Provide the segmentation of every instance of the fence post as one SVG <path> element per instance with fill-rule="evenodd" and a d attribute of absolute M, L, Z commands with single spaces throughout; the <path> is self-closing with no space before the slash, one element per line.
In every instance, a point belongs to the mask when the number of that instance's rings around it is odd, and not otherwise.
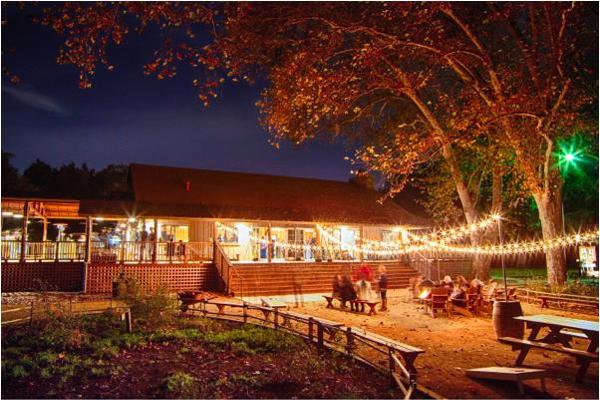
<path fill-rule="evenodd" d="M 55 261 L 56 263 L 59 262 L 59 255 L 60 245 L 60 241 L 56 241 L 55 244 Z"/>
<path fill-rule="evenodd" d="M 323 336 L 323 327 L 321 323 L 319 322 L 317 322 L 317 339 L 318 347 L 321 348 L 322 348 L 324 343 Z"/>
<path fill-rule="evenodd" d="M 120 260 L 121 264 L 123 264 L 125 260 L 125 251 L 126 243 L 125 241 L 121 241 L 120 244 Z"/>
<path fill-rule="evenodd" d="M 247 305 L 244 301 L 243 306 L 243 322 L 246 323 L 247 321 Z"/>
<path fill-rule="evenodd" d="M 313 341 L 314 336 L 313 331 L 313 318 L 311 317 L 309 317 L 308 322 L 308 332 L 309 340 L 312 341 Z"/>
<path fill-rule="evenodd" d="M 391 382 L 393 386 L 396 384 L 395 380 L 393 376 L 395 369 L 395 364 L 394 360 L 392 356 L 392 350 L 389 346 L 388 349 L 388 359 L 389 363 L 390 375 Z"/>
<path fill-rule="evenodd" d="M 127 310 L 125 314 L 126 324 L 126 328 L 128 333 L 132 333 L 133 331 L 132 324 L 132 320 L 131 309 L 127 309 Z"/>
<path fill-rule="evenodd" d="M 34 301 L 31 302 L 30 315 L 29 321 L 30 325 L 31 325 L 33 321 L 34 307 Z"/>
<path fill-rule="evenodd" d="M 279 325 L 278 318 L 278 310 L 276 307 L 274 310 L 274 329 L 277 330 Z"/>
<path fill-rule="evenodd" d="M 347 327 L 346 330 L 346 342 L 347 340 L 346 346 L 346 350 L 349 355 L 351 356 L 354 345 L 354 340 L 352 331 L 351 327 Z"/>

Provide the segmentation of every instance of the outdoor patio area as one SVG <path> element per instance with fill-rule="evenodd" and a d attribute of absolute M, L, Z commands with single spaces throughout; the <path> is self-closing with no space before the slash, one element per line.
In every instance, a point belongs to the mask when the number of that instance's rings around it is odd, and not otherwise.
<path fill-rule="evenodd" d="M 445 397 L 452 398 L 518 398 L 518 392 L 515 385 L 503 381 L 477 380 L 468 378 L 465 373 L 466 369 L 495 366 L 513 366 L 517 353 L 512 351 L 510 347 L 496 341 L 491 316 L 467 317 L 454 314 L 450 319 L 445 316 L 434 318 L 424 312 L 423 306 L 408 300 L 406 289 L 391 290 L 388 307 L 390 311 L 372 316 L 335 309 L 326 308 L 326 301 L 320 296 L 305 296 L 303 304 L 296 311 L 344 323 L 349 326 L 358 327 L 426 350 L 416 361 L 419 384 Z M 535 398 L 598 398 L 598 364 L 592 364 L 583 383 L 575 383 L 576 364 L 573 358 L 550 352 L 532 350 L 525 361 L 524 367 L 547 369 L 550 373 L 550 378 L 546 380 L 547 395 L 541 392 L 539 380 L 525 381 L 527 396 Z M 547 314 L 599 321 L 592 315 L 545 309 L 541 311 L 538 304 L 529 304 L 522 302 L 524 315 Z M 575 348 L 585 348 L 584 341 L 576 339 L 573 343 Z M 284 299 L 293 305 L 293 296 Z"/>

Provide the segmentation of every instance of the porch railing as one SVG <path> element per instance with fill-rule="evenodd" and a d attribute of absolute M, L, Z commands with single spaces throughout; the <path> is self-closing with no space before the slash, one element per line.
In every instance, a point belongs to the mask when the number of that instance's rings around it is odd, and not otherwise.
<path fill-rule="evenodd" d="M 126 242 L 112 243 L 104 241 L 91 241 L 91 261 L 96 262 L 168 262 L 172 263 L 210 261 L 212 260 L 213 242 Z M 25 242 L 25 261 L 84 261 L 86 253 L 86 242 L 50 241 L 43 242 Z M 0 256 L 3 261 L 21 261 L 21 241 L 1 241 Z"/>
<path fill-rule="evenodd" d="M 216 241 L 212 243 L 214 247 L 213 254 L 213 262 L 218 272 L 221 283 L 221 289 L 227 294 L 231 293 L 230 282 L 231 280 L 232 266 L 231 262 L 226 252 L 217 240 Z"/>

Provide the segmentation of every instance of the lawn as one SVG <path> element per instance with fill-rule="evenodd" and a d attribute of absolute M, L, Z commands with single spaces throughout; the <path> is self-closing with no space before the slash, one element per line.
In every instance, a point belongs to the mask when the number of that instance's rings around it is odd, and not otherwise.
<path fill-rule="evenodd" d="M 2 398 L 10 398 L 295 398 L 387 398 L 399 395 L 391 389 L 389 378 L 336 352 L 318 350 L 298 337 L 256 326 L 216 321 L 199 317 L 182 317 L 167 311 L 168 300 L 153 299 L 134 306 L 134 333 L 126 333 L 124 324 L 116 315 L 74 316 L 49 313 L 46 319 L 36 321 L 31 325 L 12 326 L 2 330 Z"/>

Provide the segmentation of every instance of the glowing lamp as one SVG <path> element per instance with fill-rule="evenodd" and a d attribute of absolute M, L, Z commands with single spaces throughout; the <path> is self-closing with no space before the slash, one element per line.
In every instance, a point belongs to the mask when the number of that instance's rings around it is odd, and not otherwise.
<path fill-rule="evenodd" d="M 14 213 L 13 218 L 20 219 L 24 217 L 23 214 L 15 214 Z"/>

